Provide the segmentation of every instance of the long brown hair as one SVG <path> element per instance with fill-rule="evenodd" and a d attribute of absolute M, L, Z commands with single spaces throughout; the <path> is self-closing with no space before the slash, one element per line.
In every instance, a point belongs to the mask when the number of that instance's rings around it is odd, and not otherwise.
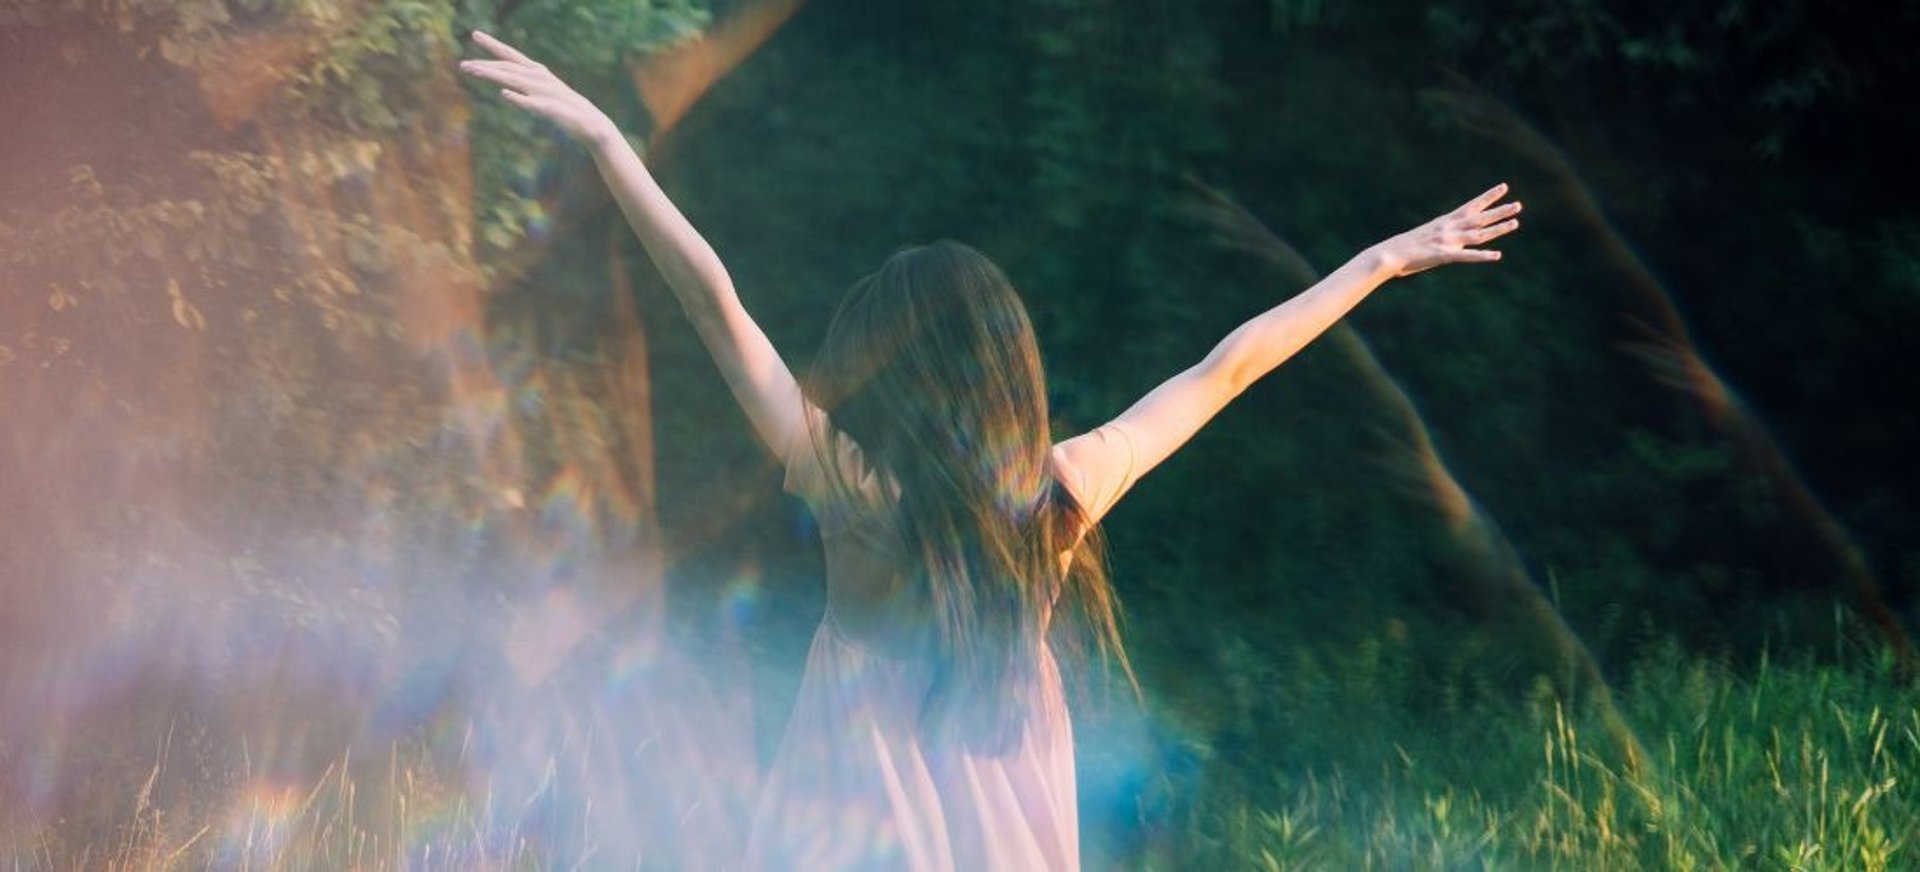
<path fill-rule="evenodd" d="M 934 622 L 935 671 L 922 714 L 923 726 L 942 736 L 952 729 L 969 748 L 993 750 L 1010 747 L 1029 715 L 1026 695 L 1020 693 L 1040 667 L 1039 643 L 1050 630 L 1054 648 L 1083 661 L 1095 651 L 1133 677 L 1119 639 L 1115 599 L 1106 571 L 1101 536 L 1050 470 L 1051 431 L 1043 367 L 1026 307 L 1002 271 L 982 253 L 960 243 L 945 241 L 901 250 L 849 291 L 835 315 L 808 379 L 807 392 L 827 413 L 833 426 L 854 441 L 872 466 L 898 484 L 901 531 L 914 584 L 922 585 Z M 836 469 L 834 452 L 822 452 L 833 479 L 844 488 L 853 471 Z M 1065 608 L 1067 621 L 1050 620 Z"/>

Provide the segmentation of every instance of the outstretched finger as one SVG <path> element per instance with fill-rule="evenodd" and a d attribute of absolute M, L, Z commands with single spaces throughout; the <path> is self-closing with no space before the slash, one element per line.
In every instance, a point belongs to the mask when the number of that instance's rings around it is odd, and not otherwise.
<path fill-rule="evenodd" d="M 496 61 L 483 61 L 467 60 L 460 64 L 461 70 L 474 77 L 498 84 L 525 90 L 531 90 L 546 78 L 516 62 Z"/>
<path fill-rule="evenodd" d="M 1505 195 L 1510 187 L 1504 182 L 1497 185 L 1465 204 L 1462 208 L 1462 212 L 1471 213 L 1486 209 Z"/>
<path fill-rule="evenodd" d="M 1513 201 L 1470 216 L 1474 227 L 1484 227 L 1500 220 L 1509 218 L 1521 212 L 1523 207 L 1520 201 Z"/>
<path fill-rule="evenodd" d="M 1510 219 L 1503 222 L 1475 230 L 1467 234 L 1469 244 L 1482 244 L 1510 233 L 1519 228 L 1519 219 Z"/>
<path fill-rule="evenodd" d="M 531 64 L 535 62 L 525 54 L 491 35 L 475 29 L 472 33 L 474 42 L 494 55 L 499 58 Z"/>
<path fill-rule="evenodd" d="M 1479 263 L 1501 261 L 1502 253 L 1496 250 L 1474 249 L 1461 249 L 1455 257 L 1456 262 L 1471 263 Z"/>
<path fill-rule="evenodd" d="M 508 88 L 503 88 L 500 92 L 501 97 L 509 103 L 531 111 L 538 111 L 537 103 L 538 98 L 528 94 Z"/>

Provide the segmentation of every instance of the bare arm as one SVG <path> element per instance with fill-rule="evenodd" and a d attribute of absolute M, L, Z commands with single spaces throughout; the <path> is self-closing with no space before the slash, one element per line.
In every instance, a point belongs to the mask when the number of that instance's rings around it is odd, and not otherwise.
<path fill-rule="evenodd" d="M 1307 290 L 1241 325 L 1221 341 L 1203 360 L 1155 388 L 1107 425 L 1059 444 L 1054 453 L 1073 471 L 1082 504 L 1096 521 L 1137 479 L 1166 459 L 1251 384 L 1278 366 L 1338 321 L 1387 280 L 1449 263 L 1498 261 L 1499 252 L 1472 248 L 1518 229 L 1519 202 L 1495 206 L 1508 189 L 1503 183 L 1447 214 L 1365 250 Z"/>
<path fill-rule="evenodd" d="M 549 119 L 589 146 L 595 162 L 630 225 L 683 308 L 762 441 L 776 454 L 782 454 L 802 431 L 805 407 L 797 382 L 760 327 L 750 317 L 738 297 L 730 276 L 714 251 L 672 203 L 609 118 L 544 67 L 491 36 L 476 31 L 474 41 L 497 59 L 462 61 L 462 71 L 498 85 L 507 101 Z"/>

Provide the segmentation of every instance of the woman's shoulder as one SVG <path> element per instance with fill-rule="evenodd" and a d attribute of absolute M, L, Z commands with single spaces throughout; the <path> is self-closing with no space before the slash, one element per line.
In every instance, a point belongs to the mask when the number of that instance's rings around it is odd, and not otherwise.
<path fill-rule="evenodd" d="M 842 431 L 834 427 L 826 413 L 809 403 L 806 410 L 806 425 L 784 450 L 785 475 L 782 488 L 809 504 L 826 535 L 858 528 L 879 529 L 889 528 L 892 507 L 897 503 L 898 485 L 870 462 L 859 444 Z"/>
<path fill-rule="evenodd" d="M 1090 522 L 1097 521 L 1132 483 L 1135 457 L 1132 437 L 1120 422 L 1115 421 L 1056 444 L 1052 447 L 1051 455 L 1056 477 L 1079 506 Z"/>

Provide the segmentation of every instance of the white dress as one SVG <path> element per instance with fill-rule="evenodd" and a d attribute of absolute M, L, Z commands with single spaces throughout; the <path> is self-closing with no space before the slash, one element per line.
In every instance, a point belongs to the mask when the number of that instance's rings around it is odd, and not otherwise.
<path fill-rule="evenodd" d="M 745 862 L 748 869 L 1075 870 L 1080 866 L 1072 729 L 1056 662 L 1043 641 L 1032 683 L 1016 691 L 1027 695 L 1031 713 L 1013 750 L 995 755 L 925 741 L 918 724 L 933 672 L 929 660 L 886 651 L 842 627 L 831 603 L 847 603 L 864 575 L 879 572 L 900 560 L 891 485 L 874 474 L 850 439 L 829 429 L 823 414 L 809 407 L 809 426 L 838 453 L 840 467 L 858 481 L 853 493 L 837 495 L 808 438 L 803 437 L 787 451 L 786 488 L 809 503 L 819 523 L 826 552 L 830 606 L 813 639 L 797 701 L 754 816 Z M 1078 495 L 1099 491 L 1055 449 L 1055 471 Z M 1109 488 L 1108 503 L 1126 483 L 1124 470 Z M 1082 451 L 1082 462 L 1101 453 Z"/>

